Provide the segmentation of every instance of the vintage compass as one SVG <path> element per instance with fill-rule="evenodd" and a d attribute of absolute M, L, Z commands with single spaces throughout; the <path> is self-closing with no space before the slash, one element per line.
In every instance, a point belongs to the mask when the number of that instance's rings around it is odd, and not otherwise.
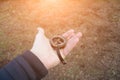
<path fill-rule="evenodd" d="M 63 64 L 67 64 L 66 63 L 62 57 L 60 51 L 60 49 L 62 49 L 66 46 L 67 40 L 62 36 L 58 35 L 56 36 L 55 36 L 50 39 L 50 43 L 52 47 L 56 50 L 58 57 Z"/>

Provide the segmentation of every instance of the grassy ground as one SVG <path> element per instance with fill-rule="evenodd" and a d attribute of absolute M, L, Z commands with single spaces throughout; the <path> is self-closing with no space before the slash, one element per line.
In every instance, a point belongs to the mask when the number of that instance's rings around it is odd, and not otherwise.
<path fill-rule="evenodd" d="M 120 1 L 118 0 L 1 0 L 0 3 L 0 65 L 1 67 L 18 55 L 22 52 L 32 47 L 33 40 L 37 31 L 36 29 L 39 25 L 40 26 L 45 29 L 46 34 L 49 38 L 53 35 L 62 33 L 69 29 L 73 28 L 77 31 L 81 31 L 83 33 L 83 37 L 79 43 L 74 49 L 71 53 L 66 59 L 68 63 L 68 64 L 64 66 L 61 64 L 54 68 L 49 71 L 49 74 L 42 80 L 120 80 Z"/>

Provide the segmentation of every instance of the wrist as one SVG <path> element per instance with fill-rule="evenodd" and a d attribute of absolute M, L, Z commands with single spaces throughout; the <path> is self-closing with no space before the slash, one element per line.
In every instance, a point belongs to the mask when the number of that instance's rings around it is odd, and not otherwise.
<path fill-rule="evenodd" d="M 40 57 L 39 52 L 38 52 L 35 50 L 31 49 L 30 51 L 41 61 L 48 71 L 49 67 L 50 68 L 46 62 L 44 62 L 46 61 L 41 58 L 43 57 Z"/>
<path fill-rule="evenodd" d="M 21 57 L 23 57 L 24 61 L 25 59 L 25 63 L 26 61 L 28 65 L 29 63 L 30 68 L 28 69 L 32 69 L 35 73 L 37 75 L 41 75 L 41 78 L 43 76 L 44 77 L 48 72 L 48 71 L 44 65 L 36 56 L 37 55 L 35 55 L 29 50 L 27 51 L 25 51 L 23 55 L 22 53 Z M 23 58 L 21 58 L 21 59 L 22 59 Z"/>

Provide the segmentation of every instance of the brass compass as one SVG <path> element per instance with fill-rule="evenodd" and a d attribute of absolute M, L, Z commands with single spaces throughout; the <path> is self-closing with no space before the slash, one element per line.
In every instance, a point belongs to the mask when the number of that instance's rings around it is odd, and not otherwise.
<path fill-rule="evenodd" d="M 62 36 L 58 35 L 56 36 L 55 36 L 50 39 L 50 43 L 52 47 L 56 50 L 58 57 L 63 64 L 67 64 L 66 63 L 62 57 L 60 51 L 60 49 L 64 48 L 66 46 L 67 40 Z"/>

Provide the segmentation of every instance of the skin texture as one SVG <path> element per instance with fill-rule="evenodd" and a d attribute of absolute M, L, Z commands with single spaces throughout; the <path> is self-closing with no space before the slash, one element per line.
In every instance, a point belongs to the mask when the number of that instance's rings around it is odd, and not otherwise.
<path fill-rule="evenodd" d="M 38 32 L 35 38 L 33 46 L 31 50 L 32 53 L 33 51 L 33 55 L 34 54 L 40 59 L 47 69 L 49 69 L 56 66 L 56 65 L 60 63 L 60 61 L 57 55 L 55 50 L 51 47 L 49 40 L 44 34 L 44 30 L 42 28 L 38 28 Z M 67 39 L 67 43 L 65 47 L 65 48 L 60 50 L 61 52 L 62 57 L 65 58 L 69 53 L 76 45 L 79 41 L 79 40 L 82 36 L 82 33 L 81 32 L 75 33 L 73 29 L 70 30 L 62 34 L 62 36 L 66 38 Z"/>

